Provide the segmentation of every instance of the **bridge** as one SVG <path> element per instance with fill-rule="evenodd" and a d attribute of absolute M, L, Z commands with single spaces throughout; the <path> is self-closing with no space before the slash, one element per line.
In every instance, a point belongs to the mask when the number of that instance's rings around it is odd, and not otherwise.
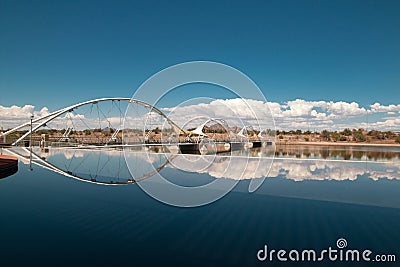
<path fill-rule="evenodd" d="M 139 100 L 127 98 L 117 98 L 103 98 L 95 99 L 87 101 L 72 105 L 50 113 L 46 115 L 39 118 L 33 118 L 31 122 L 27 122 L 5 132 L 0 134 L 0 137 L 6 138 L 9 135 L 19 130 L 32 126 L 28 131 L 12 143 L 12 145 L 16 145 L 24 139 L 29 136 L 40 128 L 47 125 L 50 122 L 62 116 L 62 115 L 71 113 L 75 110 L 83 106 L 92 104 L 93 105 L 97 105 L 101 102 L 111 101 L 113 102 L 118 101 L 122 101 L 135 104 L 140 105 L 151 110 L 148 112 L 154 112 L 158 114 L 164 118 L 173 128 L 176 132 L 188 134 L 171 120 L 160 110 L 154 106 L 145 102 Z M 107 119 L 103 111 L 101 111 L 101 114 Z M 122 115 L 122 110 L 119 110 L 121 117 Z M 100 115 L 100 110 L 98 108 L 98 112 Z M 67 136 L 63 136 L 64 140 Z"/>
<path fill-rule="evenodd" d="M 111 98 L 99 98 L 82 102 L 65 107 L 37 118 L 31 117 L 30 121 L 21 124 L 0 134 L 5 144 L 8 139 L 10 148 L 3 148 L 2 151 L 16 157 L 21 161 L 30 165 L 30 169 L 35 165 L 73 179 L 94 184 L 113 185 L 132 184 L 153 176 L 171 162 L 185 162 L 186 158 L 178 154 L 200 154 L 204 155 L 220 153 L 219 159 L 234 155 L 222 152 L 232 152 L 236 150 L 242 150 L 261 145 L 261 143 L 268 140 L 262 138 L 261 131 L 257 131 L 246 125 L 239 133 L 234 133 L 225 120 L 211 117 L 192 130 L 185 129 L 174 121 L 162 110 L 141 100 L 117 97 Z M 133 151 L 134 156 L 140 155 L 141 151 L 151 151 L 157 154 L 164 153 L 162 158 L 167 160 L 153 169 L 140 175 L 136 174 L 143 166 L 141 159 L 131 158 L 138 163 L 135 167 L 135 178 L 128 174 L 120 175 L 119 168 L 124 165 L 126 155 Z M 86 149 L 91 150 L 90 157 L 99 156 L 92 159 L 95 167 L 87 172 L 77 171 L 87 167 L 86 158 L 76 161 L 72 159 L 81 159 L 77 154 Z M 109 155 L 105 158 L 100 155 L 110 151 L 120 153 L 113 163 Z M 74 151 L 71 157 L 66 153 L 63 157 L 53 156 L 58 151 Z M 105 175 L 105 167 L 118 174 L 108 179 Z M 65 158 L 65 164 L 55 164 L 61 158 Z M 128 107 L 132 112 L 128 114 Z"/>
<path fill-rule="evenodd" d="M 31 117 L 31 120 L 0 134 L 0 138 L 4 139 L 4 144 L 11 146 L 40 146 L 44 148 L 48 146 L 74 147 L 91 146 L 99 147 L 106 146 L 129 146 L 146 144 L 150 145 L 171 144 L 179 146 L 181 152 L 200 152 L 202 143 L 207 143 L 203 148 L 210 148 L 210 139 L 215 145 L 216 149 L 210 149 L 214 152 L 224 152 L 234 149 L 241 149 L 245 147 L 260 146 L 262 139 L 261 130 L 256 138 L 247 136 L 243 133 L 250 129 L 254 132 L 252 126 L 246 126 L 237 134 L 233 133 L 225 120 L 210 118 L 193 130 L 186 130 L 170 119 L 168 115 L 155 106 L 140 100 L 120 97 L 113 97 L 109 98 L 99 98 L 78 103 L 44 115 L 38 118 Z M 213 140 L 204 131 L 205 126 L 210 123 L 218 124 L 225 134 L 225 139 Z M 123 104 L 131 109 L 135 116 L 127 118 L 127 113 L 123 111 Z"/>

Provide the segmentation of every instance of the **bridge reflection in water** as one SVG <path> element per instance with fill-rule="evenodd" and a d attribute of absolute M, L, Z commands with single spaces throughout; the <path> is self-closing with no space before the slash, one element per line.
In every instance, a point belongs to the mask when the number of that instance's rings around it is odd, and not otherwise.
<path fill-rule="evenodd" d="M 400 183 L 400 151 L 393 149 L 383 151 L 376 149 L 348 148 L 336 148 L 332 149 L 316 147 L 302 147 L 278 148 L 276 153 L 274 147 L 265 147 L 208 155 L 202 155 L 170 153 L 166 147 L 158 146 L 137 146 L 129 149 L 113 148 L 80 149 L 76 148 L 49 148 L 45 150 L 36 147 L 32 148 L 32 162 L 34 169 L 39 166 L 73 179 L 95 184 L 110 185 L 121 185 L 137 183 L 145 179 L 151 179 L 157 173 L 161 173 L 166 180 L 185 186 L 197 186 L 208 183 L 214 179 L 233 179 L 245 183 L 251 179 L 267 178 L 263 186 L 255 193 L 264 193 L 276 195 L 375 205 L 380 205 L 392 207 L 400 207 L 397 194 L 391 185 Z M 29 164 L 30 152 L 27 148 L 19 147 L 3 148 L 2 153 L 17 156 L 24 164 Z M 239 185 L 235 191 L 246 191 Z M 128 168 L 125 160 L 130 162 L 131 173 Z"/>

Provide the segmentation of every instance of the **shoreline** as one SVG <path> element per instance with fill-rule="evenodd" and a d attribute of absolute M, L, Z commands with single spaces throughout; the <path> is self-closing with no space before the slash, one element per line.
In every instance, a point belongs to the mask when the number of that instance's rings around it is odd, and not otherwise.
<path fill-rule="evenodd" d="M 353 146 L 366 147 L 389 147 L 400 148 L 400 144 L 389 144 L 385 143 L 381 144 L 377 143 L 365 143 L 345 142 L 310 142 L 300 141 L 296 141 L 294 142 L 276 142 L 277 147 L 278 146 L 302 145 L 321 146 L 344 146 L 349 147 Z"/>

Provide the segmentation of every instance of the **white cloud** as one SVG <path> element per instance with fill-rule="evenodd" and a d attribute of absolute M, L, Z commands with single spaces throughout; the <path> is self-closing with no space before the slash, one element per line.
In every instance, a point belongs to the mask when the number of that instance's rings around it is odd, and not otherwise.
<path fill-rule="evenodd" d="M 34 106 L 32 105 L 26 105 L 22 107 L 19 107 L 14 105 L 10 107 L 8 107 L 0 106 L 0 117 L 3 119 L 13 119 L 28 118 L 32 115 L 34 110 Z"/>
<path fill-rule="evenodd" d="M 196 127 L 209 118 L 222 118 L 231 126 L 236 125 L 257 124 L 257 120 L 261 128 L 273 128 L 275 123 L 278 130 L 303 129 L 320 130 L 324 129 L 335 130 L 341 130 L 345 128 L 359 128 L 400 131 L 400 104 L 383 105 L 379 103 L 372 104 L 368 108 L 362 107 L 357 102 L 331 101 L 309 101 L 302 99 L 297 99 L 281 103 L 238 98 L 236 99 L 218 99 L 210 102 L 162 109 L 174 122 L 186 128 Z M 29 118 L 33 113 L 36 118 L 50 113 L 46 106 L 38 110 L 32 105 L 26 105 L 21 107 L 17 106 L 5 107 L 0 105 L 0 122 L 3 128 L 14 127 L 29 120 Z M 76 121 L 85 120 L 90 127 L 99 127 L 99 121 L 78 113 L 70 115 Z M 120 118 L 114 116 L 108 119 L 114 124 L 119 124 Z M 56 121 L 61 125 L 66 119 L 61 118 Z M 102 127 L 107 127 L 106 123 L 102 117 Z M 366 122 L 369 113 L 371 115 Z M 142 120 L 142 117 L 137 119 Z"/>
<path fill-rule="evenodd" d="M 287 102 L 288 109 L 284 110 L 283 113 L 286 116 L 306 116 L 310 115 L 311 112 L 314 106 L 315 105 L 311 102 L 299 99 L 295 99 L 297 100 Z"/>
<path fill-rule="evenodd" d="M 400 112 L 400 104 L 396 105 L 392 104 L 387 106 L 383 105 L 380 104 L 380 103 L 376 103 L 372 105 L 370 105 L 370 112 L 373 113 L 389 112 L 394 114 L 397 110 L 398 111 Z"/>
<path fill-rule="evenodd" d="M 400 105 L 395 105 L 383 106 L 377 103 L 373 105 L 368 109 L 361 107 L 357 102 L 331 101 L 310 101 L 299 99 L 283 103 L 236 99 L 229 99 L 225 100 L 217 100 L 207 103 L 164 109 L 164 111 L 170 111 L 172 120 L 176 121 L 183 126 L 186 121 L 193 120 L 193 114 L 197 115 L 201 114 L 205 117 L 221 118 L 225 118 L 230 124 L 235 122 L 234 118 L 240 117 L 245 123 L 255 116 L 264 123 L 268 123 L 272 115 L 276 123 L 277 129 L 306 129 L 319 130 L 324 129 L 337 130 L 341 130 L 345 128 L 375 128 L 381 130 L 399 130 L 397 118 L 382 118 L 384 117 L 369 118 L 369 122 L 366 121 L 367 113 L 370 114 L 382 112 L 392 112 L 387 115 L 395 115 L 393 112 L 398 109 Z M 195 127 L 202 123 L 197 121 L 189 127 Z"/>
<path fill-rule="evenodd" d="M 381 126 L 392 127 L 397 127 L 397 129 L 400 128 L 400 118 L 389 118 L 391 119 L 387 119 L 384 121 L 379 121 L 375 123 L 372 124 L 373 127 L 380 128 Z"/>
<path fill-rule="evenodd" d="M 327 105 L 326 109 L 330 114 L 331 117 L 345 116 L 345 117 L 361 115 L 365 115 L 367 111 L 366 110 L 365 108 L 360 108 L 358 103 L 354 102 L 349 103 L 341 101 L 337 102 L 330 101 Z"/>
<path fill-rule="evenodd" d="M 209 103 L 204 103 L 185 106 L 180 106 L 172 108 L 163 108 L 162 111 L 166 112 L 169 117 L 180 126 L 189 127 L 196 127 L 209 118 L 219 119 L 223 119 L 231 126 L 236 126 L 247 125 L 249 121 L 253 122 L 259 120 L 260 127 L 266 127 L 273 128 L 273 120 L 267 103 L 262 101 L 236 98 L 237 99 L 214 100 Z M 271 105 L 274 112 L 280 113 L 278 103 Z"/>

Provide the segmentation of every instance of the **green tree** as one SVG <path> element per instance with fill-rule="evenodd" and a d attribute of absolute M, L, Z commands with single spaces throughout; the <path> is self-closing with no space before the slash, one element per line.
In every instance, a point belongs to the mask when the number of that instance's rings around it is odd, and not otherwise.
<path fill-rule="evenodd" d="M 345 136 L 351 136 L 352 135 L 352 131 L 348 128 L 344 129 L 341 133 L 342 134 Z"/>
<path fill-rule="evenodd" d="M 388 139 L 390 139 L 394 137 L 395 135 L 393 132 L 389 131 L 388 131 L 384 133 L 384 137 Z"/>
<path fill-rule="evenodd" d="M 273 129 L 268 129 L 267 128 L 266 133 L 268 136 L 273 136 L 278 135 L 278 131 L 272 130 Z"/>
<path fill-rule="evenodd" d="M 366 141 L 366 138 L 362 132 L 363 131 L 357 130 L 359 131 L 354 131 L 353 133 L 353 137 L 356 142 L 362 142 Z"/>
<path fill-rule="evenodd" d="M 329 141 L 330 137 L 330 132 L 326 130 L 323 130 L 320 135 L 321 138 L 327 141 Z"/>
<path fill-rule="evenodd" d="M 339 133 L 335 132 L 334 133 L 333 132 L 331 136 L 332 138 L 335 142 L 336 142 L 340 140 L 340 136 L 341 136 Z"/>

